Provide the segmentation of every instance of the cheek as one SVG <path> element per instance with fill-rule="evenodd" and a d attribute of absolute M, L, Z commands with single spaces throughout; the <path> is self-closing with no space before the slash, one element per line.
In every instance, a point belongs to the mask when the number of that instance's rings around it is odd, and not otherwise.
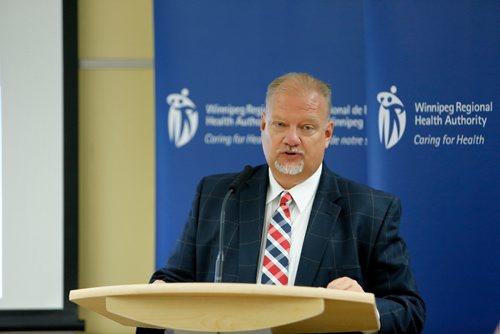
<path fill-rule="evenodd" d="M 308 155 L 312 158 L 316 158 L 322 160 L 325 150 L 325 145 L 324 140 L 320 139 L 317 139 L 317 140 L 310 142 L 305 149 L 307 155 Z"/>
<path fill-rule="evenodd" d="M 270 153 L 271 145 L 271 139 L 268 134 L 264 131 L 261 133 L 261 137 L 262 145 L 263 149 L 266 156 Z"/>
<path fill-rule="evenodd" d="M 265 145 L 267 146 L 265 147 L 271 148 L 277 145 L 278 141 L 277 136 L 274 136 L 269 133 L 270 132 L 265 131 L 263 133 L 262 131 L 261 138 L 264 146 Z"/>

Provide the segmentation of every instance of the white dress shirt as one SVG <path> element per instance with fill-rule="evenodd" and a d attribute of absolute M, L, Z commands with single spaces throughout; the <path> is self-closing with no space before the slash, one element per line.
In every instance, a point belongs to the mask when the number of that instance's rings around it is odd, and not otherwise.
<path fill-rule="evenodd" d="M 289 254 L 288 285 L 294 285 L 300 259 L 302 248 L 313 203 L 318 186 L 322 170 L 322 165 L 320 165 L 316 172 L 303 182 L 290 189 L 286 190 L 278 183 L 269 168 L 269 186 L 267 192 L 265 212 L 265 224 L 263 232 L 257 278 L 257 283 L 261 284 L 262 266 L 266 244 L 266 239 L 269 226 L 273 214 L 279 206 L 280 196 L 283 191 L 288 191 L 291 195 L 293 199 L 290 205 L 291 221 L 291 245 Z"/>

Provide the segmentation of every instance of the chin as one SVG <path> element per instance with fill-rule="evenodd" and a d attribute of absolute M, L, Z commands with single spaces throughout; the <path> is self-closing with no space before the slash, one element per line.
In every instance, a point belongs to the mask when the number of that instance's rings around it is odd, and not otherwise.
<path fill-rule="evenodd" d="M 288 175 L 298 175 L 303 172 L 304 168 L 304 164 L 303 162 L 297 163 L 289 163 L 283 164 L 276 160 L 273 166 L 277 169 L 276 170 L 283 174 Z"/>

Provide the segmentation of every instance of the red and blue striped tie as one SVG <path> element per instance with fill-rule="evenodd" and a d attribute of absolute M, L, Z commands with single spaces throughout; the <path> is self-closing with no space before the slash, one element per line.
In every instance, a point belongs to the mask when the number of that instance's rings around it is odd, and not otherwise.
<path fill-rule="evenodd" d="M 289 206 L 292 200 L 291 195 L 287 192 L 283 192 L 281 196 L 279 206 L 275 212 L 269 225 L 263 264 L 261 282 L 262 284 L 279 285 L 288 285 L 288 272 L 291 230 L 291 218 Z"/>

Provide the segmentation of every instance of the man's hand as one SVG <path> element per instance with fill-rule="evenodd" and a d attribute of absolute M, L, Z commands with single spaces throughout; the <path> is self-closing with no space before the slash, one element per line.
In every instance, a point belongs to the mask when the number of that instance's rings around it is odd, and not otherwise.
<path fill-rule="evenodd" d="M 162 280 L 156 280 L 151 283 L 153 284 L 166 284 L 166 282 Z"/>
<path fill-rule="evenodd" d="M 361 292 L 365 292 L 362 288 L 358 283 L 358 282 L 348 277 L 341 277 L 330 282 L 327 287 L 328 288 L 341 290 L 350 291 Z"/>

